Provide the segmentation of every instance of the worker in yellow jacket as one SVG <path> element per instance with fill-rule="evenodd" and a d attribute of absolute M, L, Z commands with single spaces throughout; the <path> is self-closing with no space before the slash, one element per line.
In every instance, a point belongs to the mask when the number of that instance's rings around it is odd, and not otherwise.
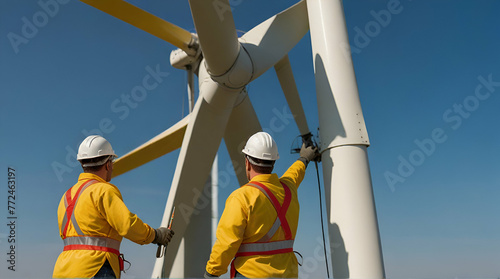
<path fill-rule="evenodd" d="M 120 244 L 123 237 L 141 245 L 152 243 L 160 245 L 167 245 L 174 233 L 169 229 L 162 227 L 155 229 L 144 223 L 134 214 L 129 211 L 124 203 L 119 189 L 114 185 L 110 183 L 113 167 L 113 159 L 117 157 L 108 141 L 100 136 L 93 135 L 86 138 L 81 144 L 78 151 L 77 158 L 81 164 L 84 172 L 80 174 L 78 182 L 64 194 L 58 208 L 58 220 L 61 237 L 64 243 L 64 249 L 57 259 L 53 273 L 53 278 L 120 278 L 120 272 L 123 268 L 123 258 L 120 253 Z"/>
<path fill-rule="evenodd" d="M 298 278 L 298 263 L 293 250 L 293 244 L 298 224 L 299 206 L 297 190 L 304 177 L 307 164 L 318 156 L 316 147 L 303 145 L 300 153 L 300 157 L 284 174 L 281 178 L 272 173 L 275 161 L 279 158 L 277 145 L 270 135 L 264 132 L 258 132 L 249 138 L 244 149 L 246 173 L 249 182 L 233 192 L 228 198 L 216 232 L 217 239 L 206 266 L 205 278 L 217 277 L 227 272 L 228 265 L 231 265 L 231 278 L 238 277 L 256 278 L 275 277 Z"/>

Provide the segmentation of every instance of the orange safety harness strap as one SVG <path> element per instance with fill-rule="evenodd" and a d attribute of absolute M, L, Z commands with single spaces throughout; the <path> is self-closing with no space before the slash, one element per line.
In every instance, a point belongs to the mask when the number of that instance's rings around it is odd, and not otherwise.
<path fill-rule="evenodd" d="M 72 188 L 68 189 L 68 190 L 65 194 L 65 200 L 64 198 L 66 210 L 63 219 L 62 227 L 63 229 L 62 233 L 63 237 L 63 239 L 67 237 L 66 236 L 69 224 L 71 222 L 70 220 L 74 221 L 73 224 L 75 226 L 75 230 L 77 225 L 73 215 L 73 212 L 77 201 L 81 193 L 89 186 L 93 184 L 99 182 L 96 180 L 89 180 L 85 182 L 84 182 L 78 189 L 73 198 L 71 198 L 71 192 Z M 78 234 L 80 230 L 78 227 Z M 84 233 L 79 233 L 82 234 Z"/>
<path fill-rule="evenodd" d="M 63 251 L 78 250 L 94 250 L 99 251 L 110 252 L 117 255 L 118 257 L 120 254 L 121 253 L 117 250 L 107 247 L 98 246 L 88 245 L 65 245 Z"/>
<path fill-rule="evenodd" d="M 280 181 L 285 191 L 285 195 L 283 205 L 281 205 L 275 196 L 268 187 L 261 183 L 253 181 L 245 185 L 259 189 L 272 203 L 277 213 L 277 218 L 274 224 L 266 235 L 256 242 L 252 243 L 242 243 L 238 251 L 235 256 L 235 258 L 243 256 L 266 255 L 272 255 L 293 252 L 293 245 L 294 241 L 292 238 L 292 234 L 286 217 L 286 213 L 289 207 L 291 200 L 291 192 L 287 185 Z M 279 226 L 281 226 L 283 228 L 285 235 L 285 240 L 279 241 L 269 242 Z M 231 263 L 230 277 L 234 278 L 236 274 L 234 259 Z M 280 224 L 277 228 L 276 224 Z"/>
<path fill-rule="evenodd" d="M 286 240 L 292 239 L 292 234 L 286 218 L 286 213 L 290 204 L 291 200 L 291 192 L 287 185 L 280 181 L 284 189 L 285 193 L 284 201 L 282 206 L 275 196 L 268 187 L 263 184 L 258 182 L 253 181 L 247 184 L 248 185 L 261 190 L 272 203 L 277 213 L 277 217 L 279 220 L 284 231 Z M 256 242 L 264 242 L 262 239 Z M 273 236 L 271 235 L 269 239 Z"/>

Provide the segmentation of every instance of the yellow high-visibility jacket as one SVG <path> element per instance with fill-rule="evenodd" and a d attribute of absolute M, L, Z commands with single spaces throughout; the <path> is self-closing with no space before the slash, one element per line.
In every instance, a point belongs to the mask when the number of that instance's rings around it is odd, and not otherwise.
<path fill-rule="evenodd" d="M 154 240 L 155 234 L 154 230 L 148 225 L 142 222 L 135 214 L 131 213 L 125 205 L 120 192 L 117 187 L 96 175 L 88 173 L 82 173 L 79 177 L 78 181 L 71 189 L 71 196 L 74 197 L 78 189 L 82 184 L 91 179 L 97 180 L 99 182 L 89 186 L 86 190 L 82 191 L 74 209 L 74 216 L 79 227 L 85 236 L 104 237 L 110 238 L 121 242 L 122 238 L 124 237 L 138 244 L 149 244 Z M 53 278 L 89 278 L 94 276 L 99 270 L 107 258 L 117 278 L 120 278 L 119 258 L 116 254 L 108 252 L 92 250 L 71 250 L 69 251 L 63 251 L 59 256 L 54 267 Z M 66 211 L 64 201 L 65 197 L 64 194 L 58 208 L 58 220 L 61 238 L 63 238 L 62 232 L 64 228 L 62 228 L 63 218 Z M 72 223 L 70 221 L 66 235 L 68 237 L 73 237 L 78 235 Z"/>
<path fill-rule="evenodd" d="M 269 199 L 258 189 L 250 186 L 242 186 L 231 194 L 226 201 L 225 208 L 218 225 L 216 234 L 217 238 L 206 266 L 206 271 L 213 275 L 219 276 L 227 272 L 228 267 L 242 243 L 256 242 L 267 234 L 277 217 L 276 211 Z M 237 257 L 234 262 L 237 272 L 248 278 L 279 277 L 298 278 L 298 265 L 296 257 L 293 252 L 281 254 L 247 256 Z M 282 205 L 283 204 L 285 193 L 280 181 L 289 186 L 292 196 L 286 216 L 294 240 L 299 217 L 299 204 L 297 194 L 297 190 L 304 177 L 306 166 L 302 161 L 296 161 L 280 178 L 275 174 L 264 174 L 255 176 L 250 182 L 257 181 L 268 187 Z M 282 226 L 269 241 L 285 240 L 285 235 Z"/>

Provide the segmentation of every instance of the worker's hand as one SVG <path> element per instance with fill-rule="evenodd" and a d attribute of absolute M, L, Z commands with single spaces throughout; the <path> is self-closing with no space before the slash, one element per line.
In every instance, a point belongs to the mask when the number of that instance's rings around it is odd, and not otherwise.
<path fill-rule="evenodd" d="M 218 278 L 220 277 L 211 274 L 206 271 L 205 270 L 204 278 L 208 279 L 213 278 Z"/>
<path fill-rule="evenodd" d="M 174 235 L 174 231 L 171 230 L 165 227 L 161 227 L 157 229 L 155 229 L 155 238 L 152 243 L 155 244 L 163 245 L 167 245 L 170 241 L 173 235 Z"/>
<path fill-rule="evenodd" d="M 318 150 L 316 146 L 310 146 L 306 147 L 306 146 L 303 142 L 300 152 L 300 157 L 299 159 L 307 165 L 310 161 L 316 160 L 319 156 L 319 154 Z"/>

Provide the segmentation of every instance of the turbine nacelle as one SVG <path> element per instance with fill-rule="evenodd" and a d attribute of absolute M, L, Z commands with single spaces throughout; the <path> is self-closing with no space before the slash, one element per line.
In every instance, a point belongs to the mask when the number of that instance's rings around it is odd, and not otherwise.
<path fill-rule="evenodd" d="M 173 50 L 170 55 L 170 62 L 173 67 L 178 69 L 185 70 L 191 69 L 196 72 L 198 68 L 200 62 L 202 58 L 202 54 L 197 35 L 192 33 L 192 39 L 190 43 L 188 51 L 180 48 Z"/>

